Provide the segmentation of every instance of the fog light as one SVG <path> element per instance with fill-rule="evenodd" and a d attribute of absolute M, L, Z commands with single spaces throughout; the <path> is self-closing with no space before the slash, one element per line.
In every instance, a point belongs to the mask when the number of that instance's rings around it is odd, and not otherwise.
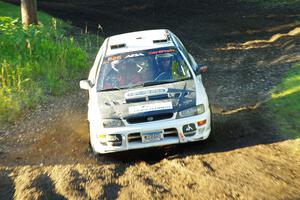
<path fill-rule="evenodd" d="M 99 139 L 105 139 L 106 138 L 106 134 L 100 134 L 98 135 Z"/>
<path fill-rule="evenodd" d="M 107 139 L 106 137 L 107 141 L 108 142 L 122 142 L 122 138 L 120 134 L 111 134 L 107 135 Z"/>
<path fill-rule="evenodd" d="M 99 140 L 102 145 L 107 145 L 106 136 L 106 134 L 99 134 L 98 136 Z"/>
<path fill-rule="evenodd" d="M 100 143 L 104 145 L 117 146 L 121 146 L 122 144 L 122 135 L 118 134 L 99 134 L 98 136 Z"/>
<path fill-rule="evenodd" d="M 119 134 L 109 134 L 108 136 L 107 134 L 106 141 L 107 139 L 107 144 L 113 146 L 121 146 L 122 144 L 122 136 Z"/>
<path fill-rule="evenodd" d="M 200 120 L 202 121 L 198 121 L 197 124 L 198 126 L 202 126 L 205 125 L 207 120 Z"/>

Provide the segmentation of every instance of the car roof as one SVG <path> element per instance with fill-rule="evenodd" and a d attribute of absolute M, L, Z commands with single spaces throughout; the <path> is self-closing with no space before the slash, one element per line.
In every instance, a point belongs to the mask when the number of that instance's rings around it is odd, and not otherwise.
<path fill-rule="evenodd" d="M 106 55 L 107 56 L 123 53 L 144 50 L 149 49 L 153 49 L 165 47 L 174 47 L 174 45 L 171 39 L 170 38 L 170 34 L 172 34 L 169 30 L 165 29 L 158 29 L 156 30 L 149 30 L 133 32 L 116 35 L 109 37 L 107 46 Z"/>

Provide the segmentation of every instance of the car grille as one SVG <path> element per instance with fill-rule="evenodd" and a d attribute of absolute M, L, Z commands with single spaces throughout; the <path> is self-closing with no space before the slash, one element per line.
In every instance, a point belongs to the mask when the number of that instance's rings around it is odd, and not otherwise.
<path fill-rule="evenodd" d="M 171 137 L 178 137 L 178 133 L 176 128 L 171 128 L 167 129 L 164 129 L 164 134 L 163 132 L 164 138 Z M 132 133 L 128 135 L 128 140 L 129 144 L 131 142 L 142 142 L 141 133 L 137 132 L 139 133 Z"/>
<path fill-rule="evenodd" d="M 171 118 L 173 117 L 173 113 L 164 113 L 162 114 L 152 115 L 148 116 L 138 117 L 131 117 L 126 119 L 127 123 L 132 124 L 147 122 L 155 121 Z"/>

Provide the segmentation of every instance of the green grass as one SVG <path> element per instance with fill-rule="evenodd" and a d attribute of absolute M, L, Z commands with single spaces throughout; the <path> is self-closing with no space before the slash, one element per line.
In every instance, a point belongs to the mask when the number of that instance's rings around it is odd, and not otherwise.
<path fill-rule="evenodd" d="M 90 65 L 87 52 L 93 46 L 95 46 L 95 37 L 88 35 L 80 35 L 80 43 L 72 37 L 66 35 L 72 27 L 68 24 L 61 20 L 56 19 L 42 12 L 38 13 L 40 24 L 36 26 L 32 25 L 25 29 L 22 27 L 20 16 L 20 7 L 6 3 L 0 1 L 0 99 L 0 124 L 14 121 L 19 117 L 27 110 L 32 109 L 45 100 L 45 96 L 50 95 L 61 95 L 78 88 L 78 82 L 81 77 L 85 76 Z M 101 44 L 102 38 L 97 37 L 97 47 Z"/>
<path fill-rule="evenodd" d="M 300 63 L 294 65 L 291 71 L 289 72 L 278 86 L 272 95 L 272 99 L 268 102 L 268 106 L 272 112 L 272 115 L 278 123 L 280 130 L 283 134 L 286 134 L 295 138 L 300 138 Z"/>

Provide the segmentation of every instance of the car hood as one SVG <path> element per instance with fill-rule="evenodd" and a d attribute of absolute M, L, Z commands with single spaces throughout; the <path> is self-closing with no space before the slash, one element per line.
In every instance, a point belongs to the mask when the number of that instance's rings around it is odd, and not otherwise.
<path fill-rule="evenodd" d="M 164 84 L 153 86 L 121 90 L 101 92 L 98 93 L 97 96 L 98 105 L 100 110 L 100 117 L 106 119 L 113 118 L 117 119 L 121 118 L 125 119 L 129 117 L 149 116 L 149 115 L 165 113 L 172 113 L 183 110 L 196 105 L 196 91 L 195 87 L 194 80 L 187 80 L 174 83 Z"/>

